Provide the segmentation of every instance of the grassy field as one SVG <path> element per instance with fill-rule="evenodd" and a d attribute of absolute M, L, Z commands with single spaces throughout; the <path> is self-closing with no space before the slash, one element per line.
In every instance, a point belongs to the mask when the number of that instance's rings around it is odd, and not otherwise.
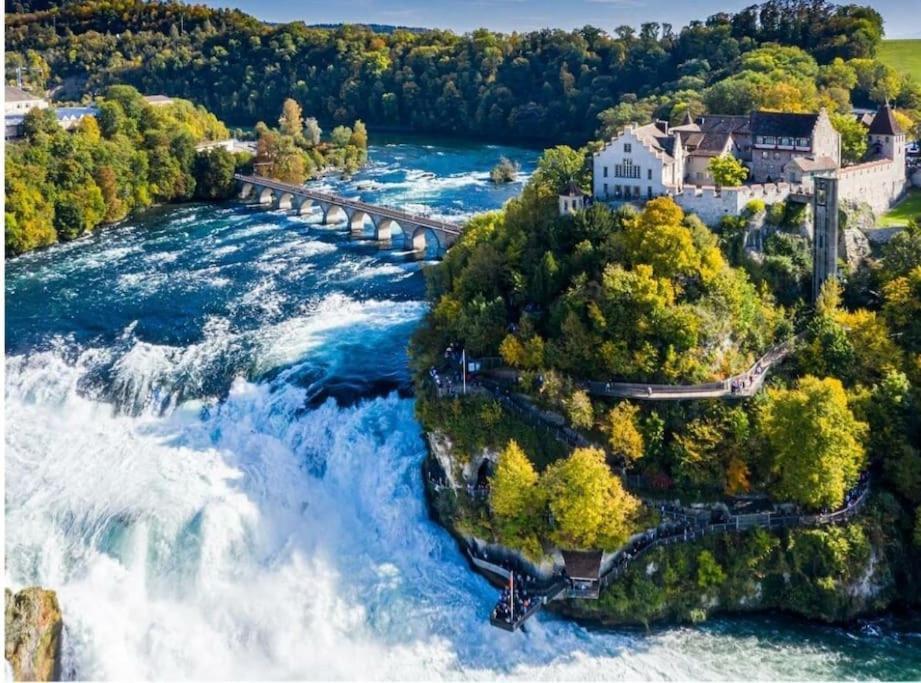
<path fill-rule="evenodd" d="M 921 217 L 921 189 L 912 189 L 904 200 L 882 216 L 879 222 L 880 227 L 890 227 L 907 225 L 909 217 Z"/>
<path fill-rule="evenodd" d="M 921 39 L 904 39 L 902 40 L 884 40 L 881 44 L 878 51 L 878 58 L 884 63 L 898 70 L 912 75 L 917 81 L 921 82 Z"/>

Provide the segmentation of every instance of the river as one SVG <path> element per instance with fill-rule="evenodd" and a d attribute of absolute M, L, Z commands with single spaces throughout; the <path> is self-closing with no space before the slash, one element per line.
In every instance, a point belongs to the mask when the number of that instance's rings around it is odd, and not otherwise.
<path fill-rule="evenodd" d="M 349 237 L 341 226 L 319 226 L 316 217 L 292 217 L 241 204 L 160 207 L 116 227 L 8 262 L 6 281 L 6 585 L 40 584 L 57 589 L 65 619 L 65 675 L 84 679 L 471 678 L 833 679 L 850 678 L 917 678 L 921 669 L 921 635 L 883 620 L 847 629 L 808 626 L 777 618 L 716 619 L 704 625 L 643 632 L 593 630 L 541 613 L 521 633 L 507 634 L 486 623 L 497 593 L 468 567 L 451 537 L 427 518 L 420 469 L 426 451 L 413 411 L 406 352 L 407 340 L 425 311 L 423 261 Z M 499 206 L 521 186 L 491 187 L 487 172 L 502 153 L 521 163 L 524 179 L 535 168 L 536 151 L 399 138 L 375 138 L 369 168 L 350 181 L 323 184 L 338 192 L 453 218 Z"/>

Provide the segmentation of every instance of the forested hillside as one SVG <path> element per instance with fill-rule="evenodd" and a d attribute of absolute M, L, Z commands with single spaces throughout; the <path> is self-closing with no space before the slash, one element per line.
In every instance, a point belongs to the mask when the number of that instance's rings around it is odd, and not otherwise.
<path fill-rule="evenodd" d="M 27 64 L 26 76 L 37 89 L 65 82 L 93 93 L 113 82 L 129 82 L 144 91 L 191 98 L 230 123 L 251 125 L 260 120 L 273 120 L 284 98 L 294 97 L 306 113 L 328 125 L 363 120 L 372 125 L 519 139 L 584 142 L 599 131 L 632 119 L 667 118 L 678 120 L 688 111 L 746 112 L 752 107 L 813 109 L 823 104 L 842 112 L 853 103 L 866 104 L 891 99 L 902 110 L 921 110 L 921 88 L 873 58 L 883 32 L 881 16 L 872 8 L 799 0 L 775 0 L 731 14 L 722 13 L 680 29 L 648 22 L 639 28 L 587 26 L 576 31 L 546 30 L 507 35 L 480 30 L 461 36 L 443 30 L 377 32 L 365 27 L 309 28 L 302 22 L 270 26 L 240 12 L 173 3 L 112 0 L 107 2 L 7 3 L 9 9 L 30 10 L 6 15 L 7 65 Z"/>

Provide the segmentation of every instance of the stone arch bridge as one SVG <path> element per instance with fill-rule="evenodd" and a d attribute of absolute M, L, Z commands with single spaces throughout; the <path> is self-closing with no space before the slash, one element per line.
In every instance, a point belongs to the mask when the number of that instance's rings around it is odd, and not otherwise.
<path fill-rule="evenodd" d="M 239 198 L 244 199 L 254 199 L 257 203 L 284 210 L 292 210 L 299 215 L 307 214 L 315 207 L 321 211 L 324 224 L 345 220 L 353 234 L 364 234 L 367 222 L 373 230 L 373 238 L 381 242 L 390 242 L 395 248 L 432 253 L 441 257 L 461 234 L 464 228 L 455 224 L 405 212 L 392 208 L 350 199 L 337 195 L 322 192 L 256 175 L 234 174 L 240 186 Z"/>

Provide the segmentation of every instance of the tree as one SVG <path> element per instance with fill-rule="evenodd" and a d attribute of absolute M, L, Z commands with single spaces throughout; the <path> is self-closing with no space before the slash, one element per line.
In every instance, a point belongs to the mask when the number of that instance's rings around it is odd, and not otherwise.
<path fill-rule="evenodd" d="M 813 509 L 841 507 L 847 490 L 855 484 L 866 459 L 863 442 L 867 434 L 867 425 L 856 418 L 849 408 L 847 395 L 840 381 L 833 378 L 821 379 L 808 375 L 799 380 L 794 389 L 770 389 L 760 413 L 760 431 L 776 482 L 771 489 L 777 498 L 799 503 Z"/>
<path fill-rule="evenodd" d="M 540 554 L 540 545 L 537 537 L 541 524 L 541 491 L 538 485 L 539 477 L 528 457 L 513 439 L 500 454 L 495 472 L 490 479 L 489 506 L 500 537 L 502 541 L 530 552 L 532 556 Z"/>
<path fill-rule="evenodd" d="M 586 166 L 584 153 L 564 145 L 560 145 L 545 151 L 538 162 L 537 168 L 534 174 L 535 182 L 540 186 L 544 187 L 552 193 L 557 194 L 564 190 L 572 181 L 582 188 L 588 185 L 588 170 Z"/>
<path fill-rule="evenodd" d="M 368 134 L 365 124 L 360 120 L 356 120 L 353 126 L 350 138 L 348 144 L 356 147 L 360 149 L 366 149 L 368 145 Z"/>
<path fill-rule="evenodd" d="M 341 125 L 334 128 L 330 136 L 331 141 L 334 146 L 341 148 L 348 146 L 352 137 L 352 130 L 346 126 L 341 126 Z"/>
<path fill-rule="evenodd" d="M 222 199 L 232 196 L 234 188 L 235 159 L 231 153 L 221 148 L 217 148 L 198 154 L 195 159 L 193 172 L 195 179 L 195 188 L 196 196 L 203 199 Z"/>
<path fill-rule="evenodd" d="M 587 392 L 583 390 L 575 390 L 565 402 L 567 413 L 573 425 L 585 429 L 590 429 L 594 423 L 594 413 L 591 401 Z"/>
<path fill-rule="evenodd" d="M 849 113 L 844 114 L 832 114 L 830 118 L 834 127 L 841 136 L 841 151 L 843 164 L 853 164 L 859 162 L 867 152 L 867 135 L 865 126 L 855 117 Z"/>
<path fill-rule="evenodd" d="M 624 490 L 620 480 L 607 467 L 603 450 L 592 448 L 578 448 L 565 459 L 556 461 L 548 467 L 541 479 L 541 485 L 549 507 L 551 523 L 549 537 L 558 547 L 573 549 L 601 549 L 610 550 L 620 547 L 630 535 L 634 519 L 640 503 Z"/>
<path fill-rule="evenodd" d="M 303 133 L 306 144 L 310 147 L 316 147 L 321 141 L 322 130 L 319 125 L 316 118 L 309 117 L 304 120 L 304 126 Z"/>
<path fill-rule="evenodd" d="M 609 443 L 613 451 L 630 461 L 636 461 L 644 455 L 644 440 L 638 424 L 639 407 L 627 401 L 620 403 L 611 410 L 608 415 Z"/>
<path fill-rule="evenodd" d="M 293 98 L 289 98 L 284 101 L 281 115 L 279 119 L 279 127 L 282 134 L 296 137 L 300 136 L 302 129 L 302 110 L 299 104 Z"/>
<path fill-rule="evenodd" d="M 708 165 L 708 170 L 714 178 L 714 182 L 717 186 L 726 187 L 736 187 L 741 185 L 748 176 L 748 170 L 740 161 L 730 154 L 724 154 L 712 158 Z"/>
<path fill-rule="evenodd" d="M 702 550 L 697 557 L 697 583 L 698 587 L 704 590 L 711 588 L 717 587 L 723 583 L 726 578 L 726 574 L 711 552 L 707 550 Z"/>

